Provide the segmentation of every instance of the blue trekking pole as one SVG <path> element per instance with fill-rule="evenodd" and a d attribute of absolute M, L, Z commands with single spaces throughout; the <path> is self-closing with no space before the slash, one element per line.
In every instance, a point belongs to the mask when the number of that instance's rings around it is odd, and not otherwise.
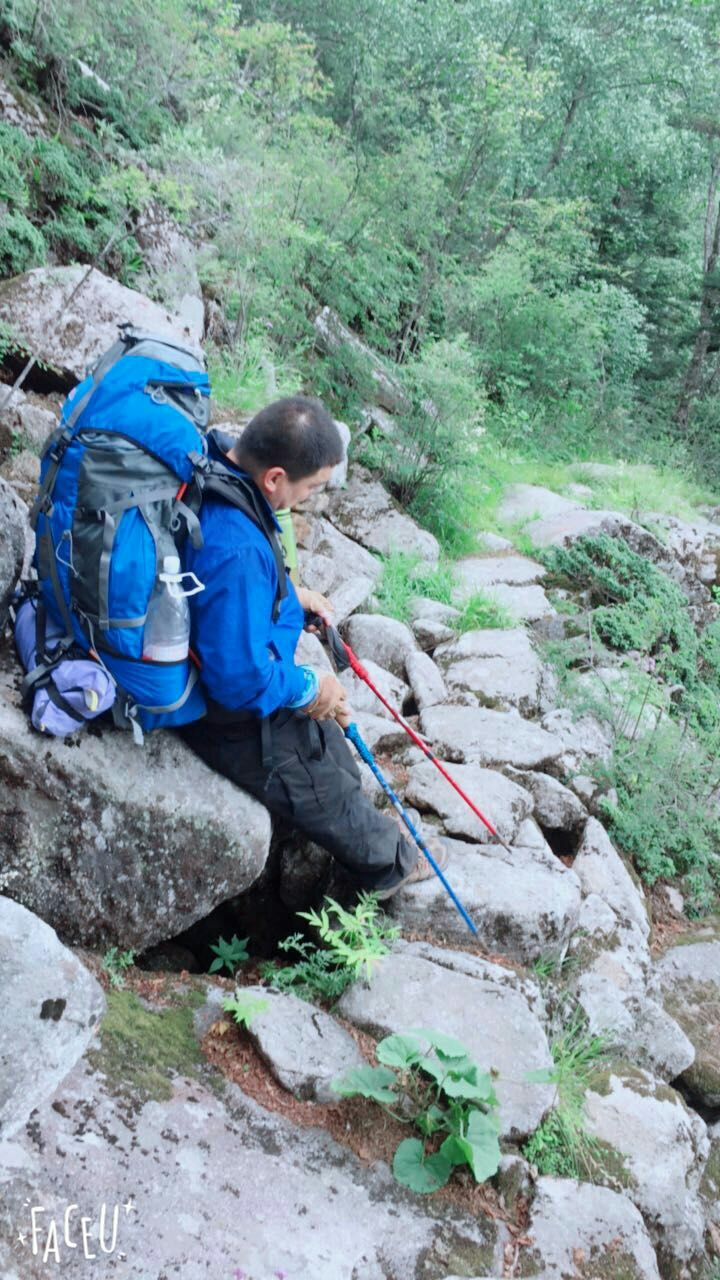
<path fill-rule="evenodd" d="M 402 819 L 416 843 L 426 858 L 473 935 L 477 936 L 477 929 L 468 913 L 462 904 L 429 851 L 399 799 L 382 773 L 367 745 L 362 738 L 355 722 L 351 722 L 343 727 L 347 739 L 352 742 L 361 758 L 368 765 Z"/>

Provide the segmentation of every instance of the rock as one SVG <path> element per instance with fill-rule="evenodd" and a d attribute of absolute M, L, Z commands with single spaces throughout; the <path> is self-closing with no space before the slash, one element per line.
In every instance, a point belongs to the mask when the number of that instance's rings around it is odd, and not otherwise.
<path fill-rule="evenodd" d="M 705 1123 L 687 1108 L 680 1095 L 666 1085 L 658 1083 L 650 1074 L 628 1065 L 620 1064 L 609 1071 L 602 1084 L 595 1084 L 587 1091 L 585 1102 L 588 1131 L 624 1157 L 629 1180 L 626 1193 L 643 1215 L 652 1241 L 656 1248 L 662 1274 L 677 1274 L 678 1265 L 698 1262 L 703 1253 L 704 1219 L 698 1195 L 700 1181 L 709 1150 Z"/>
<path fill-rule="evenodd" d="M 410 652 L 406 658 L 406 671 L 417 705 L 419 709 L 445 702 L 448 697 L 448 692 L 439 669 L 433 660 L 425 653 Z"/>
<path fill-rule="evenodd" d="M 312 521 L 312 545 L 308 552 L 298 551 L 298 563 L 303 583 L 328 595 L 333 606 L 333 621 L 338 627 L 356 609 L 365 604 L 382 572 L 381 561 L 338 530 L 327 519 L 319 518 Z"/>
<path fill-rule="evenodd" d="M 391 714 L 364 681 L 360 680 L 350 668 L 337 677 L 348 691 L 348 698 L 352 711 L 389 720 L 394 720 Z M 397 710 L 402 711 L 403 704 L 410 693 L 410 688 L 402 679 L 381 667 L 370 659 L 366 659 L 363 664 L 373 682 L 384 696 Z"/>
<path fill-rule="evenodd" d="M 26 504 L 30 505 L 36 494 L 40 471 L 40 460 L 36 454 L 28 450 L 22 450 L 7 461 L 3 467 L 3 476 Z"/>
<path fill-rule="evenodd" d="M 0 117 L 5 124 L 18 129 L 29 138 L 48 138 L 54 132 L 41 108 L 32 97 L 15 86 L 11 86 L 2 75 L 0 81 Z"/>
<path fill-rule="evenodd" d="M 0 422 L 3 427 L 7 424 L 11 432 L 36 454 L 40 453 L 48 437 L 57 426 L 58 416 L 48 405 L 46 398 L 41 396 L 26 395 L 20 390 L 14 391 L 8 407 L 4 408 L 6 401 L 8 388 L 3 386 L 0 390 Z M 7 443 L 3 440 L 3 447 L 8 447 L 15 442 L 10 438 Z"/>
<path fill-rule="evenodd" d="M 513 543 L 508 539 L 489 531 L 479 531 L 476 536 L 476 540 L 478 547 L 489 553 L 500 553 L 514 550 Z"/>
<path fill-rule="evenodd" d="M 338 1096 L 329 1085 L 332 1079 L 356 1067 L 365 1066 L 365 1060 L 351 1035 L 328 1014 L 295 996 L 274 991 L 262 986 L 242 987 L 240 994 L 263 998 L 268 1006 L 254 1016 L 247 1033 L 279 1082 L 297 1098 L 304 1101 L 337 1102 Z"/>
<path fill-rule="evenodd" d="M 335 674 L 334 668 L 326 651 L 318 636 L 304 630 L 300 635 L 293 659 L 297 665 L 311 665 L 319 674 L 326 673 Z"/>
<path fill-rule="evenodd" d="M 500 608 L 505 610 L 513 623 L 524 622 L 535 623 L 555 616 L 556 612 L 549 600 L 543 588 L 537 585 L 531 585 L 523 587 L 498 583 L 484 590 L 483 594 Z M 453 596 L 461 604 L 466 597 L 462 589 Z"/>
<path fill-rule="evenodd" d="M 0 891 L 20 902 L 52 926 L 65 941 L 95 947 L 116 944 L 139 951 L 179 933 L 227 899 L 244 891 L 257 879 L 267 860 L 270 837 L 270 816 L 258 802 L 204 765 L 175 735 L 160 731 L 147 736 L 144 748 L 134 746 L 131 735 L 108 729 L 101 737 L 86 734 L 66 739 L 43 739 L 31 729 L 4 674 L 0 688 Z"/>
<path fill-rule="evenodd" d="M 47 924 L 10 898 L 0 896 L 0 970 L 2 974 L 3 1016 L 0 1031 L 0 1141 L 8 1140 L 24 1126 L 33 1109 L 48 1100 L 85 1051 L 106 1008 L 102 988 Z"/>
<path fill-rule="evenodd" d="M 460 587 L 459 594 L 463 600 L 477 592 L 485 592 L 491 587 L 501 584 L 524 586 L 538 582 L 548 573 L 544 566 L 526 557 L 516 555 L 492 557 L 470 557 L 459 560 L 455 566 L 456 578 Z"/>
<path fill-rule="evenodd" d="M 421 731 L 427 738 L 436 754 L 451 761 L 479 763 L 488 766 L 507 764 L 528 768 L 541 768 L 556 759 L 562 752 L 561 739 L 532 723 L 522 719 L 516 711 L 503 712 L 489 709 L 454 706 L 430 707 L 420 714 Z"/>
<path fill-rule="evenodd" d="M 333 354 L 346 349 L 353 360 L 368 371 L 374 385 L 377 404 L 391 413 L 400 413 L 409 411 L 410 403 L 400 382 L 384 364 L 378 355 L 370 350 L 340 319 L 330 307 L 325 306 L 314 320 L 316 346 L 325 354 Z"/>
<path fill-rule="evenodd" d="M 328 490 L 339 489 L 346 484 L 348 476 L 348 451 L 351 440 L 351 432 L 349 426 L 341 420 L 335 420 L 335 424 L 340 434 L 343 446 L 343 459 L 334 467 L 326 486 Z"/>
<path fill-rule="evenodd" d="M 432 534 L 422 529 L 393 500 L 379 481 L 372 478 L 368 471 L 356 465 L 352 467 L 346 487 L 332 492 L 326 509 L 328 518 L 347 536 L 371 550 L 387 555 L 395 551 L 420 556 L 429 564 L 436 564 L 439 558 L 439 544 Z"/>
<path fill-rule="evenodd" d="M 329 890 L 330 883 L 337 864 L 328 852 L 312 842 L 298 844 L 294 837 L 287 847 L 283 848 L 280 857 L 280 875 L 278 891 L 281 902 L 293 911 L 320 906 L 322 898 Z"/>
<path fill-rule="evenodd" d="M 347 623 L 347 642 L 362 662 L 371 659 L 398 677 L 403 678 L 405 674 L 405 664 L 407 656 L 418 649 L 417 643 L 410 629 L 403 622 L 377 614 L 354 614 Z"/>
<path fill-rule="evenodd" d="M 521 984 L 514 972 L 475 957 L 459 956 L 460 971 L 450 968 L 457 953 L 431 948 L 425 951 L 434 957 L 429 960 L 417 944 L 397 944 L 392 953 L 380 960 L 369 982 L 356 982 L 345 992 L 338 1005 L 338 1012 L 356 1025 L 378 1036 L 424 1026 L 459 1038 L 483 1071 L 495 1068 L 499 1072 L 494 1086 L 500 1101 L 501 1134 L 515 1139 L 533 1131 L 552 1104 L 554 1087 L 526 1082 L 525 1073 L 553 1065 L 544 1031 L 536 1015 L 531 1010 Z M 471 974 L 461 971 L 464 961 Z"/>
<path fill-rule="evenodd" d="M 645 989 L 642 974 L 636 970 L 633 953 L 622 950 L 622 944 L 617 944 L 598 954 L 591 966 L 572 986 L 579 1005 L 587 1017 L 589 1034 L 603 1036 L 610 1050 L 628 1057 L 664 1081 L 674 1080 L 694 1060 L 693 1046 L 679 1025 Z"/>
<path fill-rule="evenodd" d="M 573 713 L 567 709 L 563 708 L 546 713 L 541 720 L 542 727 L 562 743 L 562 757 L 558 764 L 563 775 L 571 774 L 580 769 L 583 764 L 590 760 L 608 761 L 612 755 L 613 744 L 610 732 L 594 715 L 586 714 L 574 718 Z"/>
<path fill-rule="evenodd" d="M 573 868 L 581 883 L 584 894 L 597 893 L 614 911 L 621 925 L 636 928 L 644 939 L 650 934 L 646 902 L 642 889 L 633 879 L 602 825 L 594 818 L 589 818 L 573 864 Z"/>
<path fill-rule="evenodd" d="M 657 532 L 666 548 L 692 573 L 696 574 L 704 583 L 715 583 L 718 573 L 718 558 L 720 551 L 720 526 L 699 516 L 690 523 L 662 513 L 643 512 L 641 518 L 643 524 L 650 524 L 652 532 Z"/>
<path fill-rule="evenodd" d="M 576 926 L 580 907 L 580 888 L 576 877 L 548 850 L 512 845 L 510 852 L 499 846 L 471 845 L 455 840 L 446 840 L 451 855 L 446 877 L 476 926 L 480 943 L 485 950 L 530 964 L 542 956 L 562 956 Z M 392 913 L 405 930 L 429 930 L 436 936 L 462 945 L 469 939 L 468 927 L 437 876 L 401 890 L 392 901 Z"/>
<path fill-rule="evenodd" d="M 581 504 L 573 499 L 562 496 L 542 486 L 527 484 L 515 484 L 507 487 L 497 510 L 497 519 L 505 524 L 526 524 L 529 520 L 551 518 L 581 509 Z"/>
<path fill-rule="evenodd" d="M 513 706 L 528 716 L 537 710 L 540 691 L 541 665 L 525 629 L 509 630 L 487 629 L 469 631 L 447 644 L 442 645 L 435 651 L 435 659 L 443 671 L 449 688 L 467 690 L 477 695 L 482 705 L 504 709 Z"/>
<path fill-rule="evenodd" d="M 558 1280 L 567 1276 L 577 1280 L 598 1280 L 605 1276 L 625 1280 L 660 1280 L 656 1257 L 647 1229 L 639 1212 L 625 1196 L 613 1190 L 566 1178 L 544 1176 L 538 1179 L 526 1233 L 532 1239 L 529 1247 L 521 1253 L 517 1275 L 542 1280 Z"/>
<path fill-rule="evenodd" d="M 18 581 L 28 570 L 34 544 L 34 536 L 30 529 L 27 509 L 8 482 L 0 476 L 0 629 L 5 626 L 9 605 Z"/>
<path fill-rule="evenodd" d="M 202 337 L 204 326 L 204 309 L 200 281 L 198 276 L 195 247 L 166 209 L 157 200 L 152 200 L 139 214 L 136 221 L 135 236 L 143 254 L 143 268 L 133 283 L 139 291 L 150 294 L 175 313 L 191 311 L 193 302 L 199 303 L 199 314 L 194 322 L 193 332 Z"/>
<path fill-rule="evenodd" d="M 144 295 L 122 285 L 93 268 L 69 308 L 60 316 L 61 310 L 77 285 L 85 278 L 88 270 L 84 265 L 36 269 L 0 283 L 0 320 L 11 326 L 38 357 L 60 373 L 71 385 L 84 378 L 87 368 L 118 338 L 117 324 L 128 320 L 141 329 L 166 336 L 174 342 L 200 351 L 202 332 L 188 327 L 184 322 Z"/>
<path fill-rule="evenodd" d="M 521 786 L 497 772 L 482 768 L 476 764 L 450 764 L 443 762 L 448 773 L 484 813 L 507 843 L 512 843 L 523 820 L 532 810 L 532 797 Z M 422 811 L 432 811 L 439 815 L 448 834 L 487 844 L 495 839 L 487 828 L 431 762 L 425 760 L 409 767 L 405 796 Z"/>
<path fill-rule="evenodd" d="M 479 1274 L 495 1271 L 498 1231 L 491 1219 L 434 1205 L 431 1197 L 410 1197 L 379 1160 L 368 1166 L 317 1128 L 298 1128 L 259 1106 L 209 1068 L 165 1082 L 162 1096 L 142 1095 L 125 1079 L 109 1079 L 85 1061 L 77 1067 L 50 1104 L 38 1109 L 31 1130 L 0 1153 L 0 1272 L 6 1280 L 46 1280 L 56 1258 L 43 1262 L 42 1253 L 51 1223 L 56 1222 L 60 1263 L 56 1272 L 83 1280 L 116 1272 L 128 1280 L 171 1275 L 196 1280 L 206 1277 L 290 1277 L 294 1280 L 380 1280 L 389 1273 L 403 1280 L 422 1273 L 438 1276 L 449 1267 Z M 152 1079 L 153 1047 L 140 1043 L 135 1055 Z M 37 1256 L 32 1254 L 31 1206 L 45 1206 L 35 1217 L 40 1237 Z M 87 1216 L 89 1262 L 82 1260 L 81 1213 Z M 72 1253 L 64 1242 L 64 1210 L 71 1205 L 69 1239 L 79 1247 Z M 118 1209 L 116 1242 L 111 1255 L 113 1212 Z M 103 1202 L 106 1206 L 102 1254 L 100 1213 Z"/>
<path fill-rule="evenodd" d="M 583 805 L 575 794 L 556 779 L 546 774 L 527 771 L 518 771 L 516 782 L 532 794 L 534 805 L 534 815 L 542 828 L 548 831 L 577 833 L 586 821 L 587 813 Z"/>
<path fill-rule="evenodd" d="M 411 626 L 417 640 L 424 650 L 434 650 L 438 644 L 452 639 L 457 635 L 452 623 L 460 616 L 460 611 L 453 606 L 424 598 L 416 598 L 411 605 Z"/>
<path fill-rule="evenodd" d="M 565 487 L 567 495 L 577 500 L 580 506 L 586 506 L 594 498 L 594 492 L 591 486 L 580 483 L 570 483 Z"/>
<path fill-rule="evenodd" d="M 404 746 L 407 740 L 404 730 L 391 718 L 370 713 L 355 712 L 354 719 L 363 740 L 373 754 L 396 751 Z"/>
<path fill-rule="evenodd" d="M 679 1023 L 694 1047 L 695 1059 L 681 1074 L 682 1083 L 704 1107 L 720 1108 L 720 941 L 707 941 L 675 946 L 666 951 L 656 967 L 664 1006 L 668 1014 Z"/>

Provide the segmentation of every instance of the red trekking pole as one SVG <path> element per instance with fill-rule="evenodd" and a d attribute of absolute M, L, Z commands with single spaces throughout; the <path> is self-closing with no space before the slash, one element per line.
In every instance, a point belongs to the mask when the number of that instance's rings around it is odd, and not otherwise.
<path fill-rule="evenodd" d="M 373 682 L 369 674 L 352 649 L 342 638 L 336 628 L 319 614 L 312 614 L 309 620 L 312 626 L 322 624 L 325 636 L 339 671 L 350 668 L 371 690 L 415 744 L 457 792 L 494 838 L 510 853 L 512 852 L 495 827 L 453 778 L 441 762 L 430 749 L 424 741 L 387 700 Z"/>

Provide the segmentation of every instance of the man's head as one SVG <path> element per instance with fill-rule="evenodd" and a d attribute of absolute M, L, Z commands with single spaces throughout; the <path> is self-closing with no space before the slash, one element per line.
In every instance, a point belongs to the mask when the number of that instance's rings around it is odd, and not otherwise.
<path fill-rule="evenodd" d="M 275 401 L 256 414 L 228 455 L 231 461 L 250 474 L 274 510 L 299 504 L 327 482 L 333 469 L 343 458 L 343 443 L 334 421 L 319 400 L 302 396 L 294 396 Z"/>

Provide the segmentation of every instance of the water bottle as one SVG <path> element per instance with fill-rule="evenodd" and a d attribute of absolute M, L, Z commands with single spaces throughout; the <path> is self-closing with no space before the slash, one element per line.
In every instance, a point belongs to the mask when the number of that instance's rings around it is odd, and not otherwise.
<path fill-rule="evenodd" d="M 170 555 L 164 557 L 162 571 L 159 575 L 148 605 L 144 634 L 143 658 L 155 662 L 178 662 L 187 659 L 189 650 L 190 618 L 187 598 L 204 589 L 204 584 L 200 583 L 193 573 L 182 573 L 179 556 Z M 185 592 L 182 585 L 184 577 L 192 579 L 196 586 Z"/>

